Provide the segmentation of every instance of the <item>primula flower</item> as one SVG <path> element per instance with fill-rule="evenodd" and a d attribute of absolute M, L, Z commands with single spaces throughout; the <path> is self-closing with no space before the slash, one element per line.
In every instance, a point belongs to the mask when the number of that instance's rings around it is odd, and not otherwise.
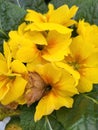
<path fill-rule="evenodd" d="M 66 5 L 64 5 L 56 9 L 53 8 L 55 7 L 51 4 L 49 4 L 48 9 L 49 7 L 49 11 L 47 13 L 43 14 L 40 13 L 33 10 L 27 10 L 28 13 L 27 14 L 25 18 L 25 20 L 30 22 L 30 25 L 29 23 L 26 29 L 27 30 L 29 29 L 34 31 L 35 30 L 39 31 L 50 30 L 55 30 L 61 33 L 65 33 L 69 31 L 71 31 L 67 28 L 65 27 L 70 26 L 74 24 L 76 22 L 73 20 L 72 19 L 76 13 L 78 9 L 78 7 L 74 6 L 73 6 L 69 9 L 70 8 Z"/>
<path fill-rule="evenodd" d="M 90 41 L 87 42 L 87 39 L 85 40 L 86 37 L 83 37 L 80 35 L 74 38 L 73 39 L 72 44 L 71 42 L 70 48 L 71 54 L 69 56 L 65 57 L 65 60 L 61 62 L 56 63 L 57 66 L 61 67 L 66 69 L 67 64 L 68 65 L 72 67 L 75 71 L 79 72 L 80 76 L 79 82 L 77 86 L 77 87 L 79 91 L 79 92 L 83 93 L 84 92 L 88 92 L 92 90 L 93 86 L 94 83 L 98 83 L 98 77 L 97 79 L 98 75 L 98 52 L 96 52 L 93 44 L 90 44 Z"/>
<path fill-rule="evenodd" d="M 42 116 L 47 115 L 53 112 L 53 110 L 57 110 L 62 107 L 64 106 L 68 108 L 71 108 L 73 103 L 73 101 L 72 96 L 76 94 L 78 94 L 78 92 L 76 88 L 75 83 L 76 83 L 72 75 L 67 71 L 63 69 L 59 68 L 58 68 L 50 63 L 43 65 L 36 65 L 35 69 L 31 70 L 37 72 L 42 78 L 46 85 L 44 89 L 45 89 L 44 93 L 41 99 L 40 99 L 36 108 L 35 117 L 34 116 L 35 120 L 36 121 L 42 118 Z"/>
<path fill-rule="evenodd" d="M 18 27 L 18 30 L 14 31 L 10 31 L 9 34 L 10 39 L 9 39 L 8 43 L 10 47 L 12 53 L 12 57 L 15 59 L 19 59 L 21 61 L 25 62 L 29 62 L 36 58 L 35 48 L 35 44 L 33 43 L 37 43 L 38 45 L 42 44 L 40 45 L 46 45 L 47 43 L 46 39 L 45 38 L 41 33 L 37 32 L 25 32 L 24 29 L 26 26 L 26 24 L 24 23 L 22 24 Z"/>
<path fill-rule="evenodd" d="M 17 99 L 21 97 L 24 92 L 26 84 L 27 84 L 27 82 L 24 78 L 24 75 L 27 74 L 27 70 L 24 64 L 23 64 L 19 61 L 18 60 L 14 60 L 12 61 L 11 53 L 9 47 L 7 43 L 4 43 L 4 54 L 3 56 L 0 52 L 0 101 L 3 105 L 7 105 L 11 103 L 12 102 L 16 101 Z"/>
<path fill-rule="evenodd" d="M 69 54 L 69 46 L 71 42 L 71 33 L 61 34 L 55 31 L 45 32 L 40 33 L 38 32 L 24 32 L 23 27 L 24 29 L 24 24 L 22 25 L 20 25 L 18 31 L 12 31 L 9 33 L 10 39 L 8 43 L 10 47 L 14 58 L 19 60 L 23 62 L 30 62 L 38 58 L 38 59 L 41 58 L 47 61 L 59 61 L 65 58 L 64 57 L 64 56 Z"/>

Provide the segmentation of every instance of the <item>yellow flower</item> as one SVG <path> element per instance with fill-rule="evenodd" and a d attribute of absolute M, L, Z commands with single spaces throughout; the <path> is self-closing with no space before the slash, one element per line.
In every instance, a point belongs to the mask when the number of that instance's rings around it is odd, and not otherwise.
<path fill-rule="evenodd" d="M 36 43 L 40 45 L 41 42 L 41 45 L 46 45 L 47 43 L 46 39 L 45 38 L 41 33 L 37 32 L 25 32 L 24 29 L 26 26 L 26 24 L 24 23 L 19 26 L 17 31 L 10 31 L 9 34 L 10 39 L 9 39 L 8 43 L 10 47 L 12 53 L 12 57 L 15 59 L 19 59 L 19 61 L 21 56 L 21 61 L 28 62 L 29 62 L 36 58 L 35 47 L 35 45 Z M 23 54 L 20 54 L 21 53 Z"/>
<path fill-rule="evenodd" d="M 11 49 L 13 57 L 23 62 L 30 62 L 38 58 L 38 59 L 41 58 L 47 61 L 59 61 L 65 58 L 64 57 L 64 56 L 69 54 L 69 46 L 71 42 L 71 32 L 66 34 L 61 34 L 55 31 L 46 32 L 38 33 L 40 32 L 35 32 L 27 31 L 29 32 L 24 32 L 23 27 L 24 29 L 24 24 L 22 25 L 20 25 L 18 31 L 12 31 L 9 33 L 10 39 L 8 43 Z"/>
<path fill-rule="evenodd" d="M 62 107 L 64 106 L 68 108 L 71 108 L 73 103 L 73 101 L 72 96 L 76 94 L 78 94 L 78 92 L 75 86 L 75 81 L 72 75 L 67 71 L 60 68 L 58 68 L 50 63 L 44 65 L 36 65 L 35 70 L 42 78 L 44 81 L 46 85 L 44 93 L 42 97 L 38 103 L 37 108 L 36 106 L 35 118 L 34 116 L 35 121 L 39 120 L 43 117 L 42 116 L 50 114 L 54 111 L 52 110 L 57 110 Z"/>
<path fill-rule="evenodd" d="M 77 86 L 77 87 L 79 91 L 79 92 L 83 93 L 84 92 L 88 92 L 92 90 L 93 86 L 94 83 L 98 83 L 98 52 L 95 51 L 95 48 L 93 44 L 90 44 L 90 41 L 85 40 L 86 37 L 83 37 L 80 35 L 74 38 L 73 39 L 72 44 L 71 42 L 70 48 L 71 54 L 66 57 L 65 56 L 65 60 L 61 62 L 56 63 L 57 66 L 61 67 L 66 69 L 66 64 L 70 66 L 81 75 L 80 76 L 79 82 Z"/>
<path fill-rule="evenodd" d="M 27 72 L 27 70 L 25 66 L 19 61 L 18 60 L 14 60 L 12 61 L 11 53 L 9 47 L 7 43 L 4 43 L 4 54 L 3 56 L 0 52 L 0 102 L 4 105 L 6 105 L 16 100 L 24 93 L 25 87 L 27 83 L 27 82 L 23 77 Z"/>
<path fill-rule="evenodd" d="M 55 7 L 51 4 L 49 4 L 48 9 L 49 7 L 49 11 L 45 14 L 42 14 L 37 12 L 33 10 L 27 10 L 28 13 L 27 14 L 25 18 L 26 21 L 30 21 L 30 25 L 29 23 L 26 29 L 27 30 L 29 29 L 34 31 L 35 30 L 39 31 L 50 30 L 55 30 L 61 33 L 65 33 L 69 31 L 71 31 L 67 28 L 65 27 L 70 26 L 74 24 L 76 22 L 73 20 L 72 19 L 76 13 L 78 9 L 78 7 L 74 6 L 73 6 L 69 9 L 70 8 L 66 5 L 64 5 L 56 9 L 53 8 Z"/>

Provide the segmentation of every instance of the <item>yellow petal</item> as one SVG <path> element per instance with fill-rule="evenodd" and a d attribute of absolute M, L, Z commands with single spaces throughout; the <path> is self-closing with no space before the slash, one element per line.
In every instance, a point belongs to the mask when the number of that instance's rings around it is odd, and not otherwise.
<path fill-rule="evenodd" d="M 41 22 L 45 21 L 44 20 L 44 18 L 42 14 L 37 12 L 33 10 L 27 10 L 28 13 L 27 14 L 25 18 L 26 21 Z"/>
<path fill-rule="evenodd" d="M 48 12 L 45 14 L 44 14 L 47 18 L 47 22 L 50 18 L 52 13 L 53 13 L 54 9 L 54 5 L 49 3 L 48 6 Z"/>
<path fill-rule="evenodd" d="M 18 60 L 14 60 L 11 64 L 11 68 L 14 73 L 20 73 L 21 74 L 27 72 L 26 66 L 21 62 Z"/>
<path fill-rule="evenodd" d="M 77 85 L 79 81 L 80 77 L 80 73 L 79 75 L 78 71 L 75 70 L 70 66 L 62 62 L 55 62 L 55 64 L 56 66 L 64 69 L 70 73 L 71 74 L 72 74 L 76 82 L 75 84 Z"/>
<path fill-rule="evenodd" d="M 57 93 L 62 96 L 64 97 L 68 96 L 72 96 L 79 93 L 78 92 L 78 91 L 75 84 L 76 84 L 75 81 L 75 80 L 71 74 L 66 71 L 62 69 L 62 75 L 59 82 L 54 85 L 58 88 L 55 88 L 55 91 L 59 91 Z"/>
<path fill-rule="evenodd" d="M 41 119 L 42 117 L 43 116 L 51 114 L 54 110 L 57 110 L 63 106 L 68 107 L 68 108 L 72 107 L 73 101 L 73 99 L 69 97 L 64 97 L 66 98 L 62 97 L 58 96 L 60 95 L 56 96 L 52 94 L 54 93 L 51 93 L 41 99 L 38 104 L 36 108 L 35 117 L 34 115 L 34 120 L 37 121 Z"/>
<path fill-rule="evenodd" d="M 70 15 L 70 18 L 74 17 L 78 9 L 78 7 L 74 5 L 74 6 L 71 7 L 69 11 L 70 12 L 69 17 Z"/>
<path fill-rule="evenodd" d="M 4 60 L 5 62 L 5 58 L 1 52 L 0 54 L 0 60 Z"/>
<path fill-rule="evenodd" d="M 22 96 L 22 95 L 24 92 L 27 82 L 26 80 L 25 80 L 21 77 L 16 77 L 16 79 L 12 82 L 10 83 L 10 87 L 9 91 L 6 95 L 1 102 L 3 105 L 6 105 L 16 100 L 21 96 Z"/>
<path fill-rule="evenodd" d="M 34 71 L 35 71 L 41 75 L 43 79 L 47 82 L 48 79 L 51 83 L 51 80 L 53 80 L 53 84 L 54 83 L 58 82 L 61 76 L 61 70 L 56 68 L 56 67 L 49 63 L 45 63 L 47 64 L 42 64 L 44 65 L 40 64 L 37 65 L 33 68 L 32 66 L 33 70 Z M 55 77 L 55 75 L 56 75 L 56 76 Z"/>
<path fill-rule="evenodd" d="M 43 51 L 43 55 L 42 56 L 45 60 L 52 61 L 59 61 L 65 58 L 64 57 L 64 56 L 69 54 L 70 50 L 69 52 L 69 45 L 71 44 L 71 40 L 70 36 L 71 38 L 71 33 L 67 34 L 63 35 L 65 34 L 61 34 L 55 31 L 51 31 L 48 33 L 47 40 L 48 44 L 45 49 L 45 51 Z"/>
<path fill-rule="evenodd" d="M 0 73 L 3 74 L 8 72 L 8 69 L 7 64 L 4 60 L 0 60 Z"/>
<path fill-rule="evenodd" d="M 94 83 L 97 84 L 98 84 L 98 67 L 96 68 L 87 68 L 83 71 L 85 71 L 85 77 L 89 80 L 94 84 Z"/>
<path fill-rule="evenodd" d="M 0 80 L 0 101 L 3 99 L 8 92 L 9 90 L 9 86 L 6 82 L 6 80 L 2 80 L 1 82 Z"/>
<path fill-rule="evenodd" d="M 18 26 L 18 34 L 23 35 L 25 27 L 26 27 L 26 23 L 22 23 L 22 24 Z"/>
<path fill-rule="evenodd" d="M 10 49 L 8 43 L 4 42 L 3 44 L 4 50 L 4 54 L 6 59 L 8 70 L 10 68 L 11 58 L 12 58 Z"/>
<path fill-rule="evenodd" d="M 31 62 L 32 61 L 37 57 L 38 53 L 36 50 L 36 48 L 34 47 L 30 48 L 32 47 L 26 47 L 26 46 L 21 48 L 17 51 L 16 56 L 15 58 L 21 61 L 22 62 Z"/>
<path fill-rule="evenodd" d="M 67 16 L 66 16 L 69 10 L 68 6 L 66 5 L 64 5 L 60 7 L 53 11 L 50 17 L 49 22 L 51 22 L 52 24 L 52 22 L 56 23 L 63 24 L 66 19 Z"/>
<path fill-rule="evenodd" d="M 81 77 L 78 85 L 77 88 L 80 93 L 90 92 L 93 88 L 93 83 L 89 80 L 84 77 Z"/>
<path fill-rule="evenodd" d="M 76 13 L 78 9 L 78 7 L 77 6 L 73 6 L 69 9 L 67 5 L 64 5 L 58 8 L 52 12 L 50 17 L 49 22 L 52 22 L 62 24 L 66 26 L 70 26 L 75 23 L 74 20 L 71 20 L 72 16 L 73 18 Z M 59 16 L 61 17 L 58 17 Z"/>
<path fill-rule="evenodd" d="M 37 24 L 34 23 L 30 24 L 25 28 L 25 30 L 38 31 L 43 31 L 50 30 L 48 31 L 55 30 L 60 33 L 65 34 L 72 32 L 72 29 L 70 29 L 59 24 L 55 23 L 35 23 Z"/>
<path fill-rule="evenodd" d="M 24 36 L 32 41 L 33 43 L 41 45 L 47 45 L 47 43 L 46 39 L 43 35 L 42 33 L 34 31 L 28 31 L 28 32 L 24 34 Z"/>
<path fill-rule="evenodd" d="M 21 105 L 27 104 L 26 103 L 26 101 L 24 95 L 23 95 L 17 99 L 16 102 Z"/>
<path fill-rule="evenodd" d="M 74 56 L 79 56 L 84 59 L 88 57 L 90 55 L 91 55 L 92 52 L 94 52 L 94 48 L 95 49 L 93 44 L 89 44 L 89 42 L 86 42 L 85 39 L 84 40 L 82 36 L 78 36 L 74 38 L 73 39 L 72 44 L 70 46 L 71 51 Z"/>
<path fill-rule="evenodd" d="M 98 66 L 98 52 L 94 53 L 93 53 L 87 58 L 85 64 L 86 62 L 86 67 L 94 67 Z"/>

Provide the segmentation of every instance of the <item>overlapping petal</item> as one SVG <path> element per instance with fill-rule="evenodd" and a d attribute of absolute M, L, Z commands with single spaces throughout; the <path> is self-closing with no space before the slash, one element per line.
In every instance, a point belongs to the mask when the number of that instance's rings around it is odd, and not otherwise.
<path fill-rule="evenodd" d="M 1 68 L 0 73 L 0 102 L 5 105 L 6 105 L 14 101 L 22 95 L 25 89 L 25 88 L 27 81 L 23 76 L 23 75 L 27 74 L 27 70 L 24 64 L 17 60 L 13 60 L 11 56 L 11 51 L 9 47 L 8 43 L 5 42 L 4 45 L 4 57 L 2 54 L 0 61 L 1 61 L 0 64 L 0 70 Z"/>
<path fill-rule="evenodd" d="M 78 9 L 78 7 L 77 6 L 73 6 L 73 7 L 69 9 L 68 5 L 63 5 L 60 7 L 56 9 L 53 8 L 55 7 L 51 4 L 49 4 L 48 8 L 49 8 L 48 12 L 42 15 L 42 14 L 32 10 L 27 10 L 28 13 L 27 14 L 25 18 L 26 21 L 30 21 L 31 26 L 28 25 L 28 29 L 32 29 L 33 31 L 34 27 L 34 23 L 33 25 L 32 22 L 35 23 L 39 24 L 39 31 L 42 31 L 44 27 L 44 30 L 50 30 L 52 29 L 58 31 L 58 29 L 54 27 L 56 27 L 59 23 L 59 25 L 63 25 L 63 27 L 66 26 L 70 26 L 74 24 L 76 22 L 73 20 L 72 19 L 75 15 Z M 36 25 L 35 27 L 35 31 L 37 28 L 38 31 L 38 26 L 36 29 Z M 43 24 L 43 28 L 41 27 Z M 62 33 L 62 31 L 59 32 Z M 50 24 L 47 24 L 48 23 Z"/>
<path fill-rule="evenodd" d="M 10 82 L 9 86 L 10 88 L 8 92 L 5 97 L 1 100 L 1 103 L 4 105 L 6 105 L 14 101 L 18 98 L 24 93 L 25 87 L 27 83 L 27 81 L 21 77 L 17 77 L 11 82 Z"/>

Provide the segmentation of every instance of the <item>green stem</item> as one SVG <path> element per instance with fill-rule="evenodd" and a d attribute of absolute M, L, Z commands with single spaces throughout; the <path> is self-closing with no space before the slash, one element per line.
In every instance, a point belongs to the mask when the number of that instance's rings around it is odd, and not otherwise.
<path fill-rule="evenodd" d="M 50 130 L 53 130 L 51 126 L 50 122 L 47 116 L 46 115 L 46 120 L 48 124 Z"/>
<path fill-rule="evenodd" d="M 86 95 L 84 95 L 85 97 L 91 100 L 96 104 L 98 104 L 98 101 L 91 97 Z"/>
<path fill-rule="evenodd" d="M 20 8 L 21 6 L 19 2 L 19 0 L 15 0 L 17 1 L 17 4 Z"/>
<path fill-rule="evenodd" d="M 8 38 L 7 34 L 2 30 L 0 28 L 0 33 L 2 34 L 7 38 Z"/>

